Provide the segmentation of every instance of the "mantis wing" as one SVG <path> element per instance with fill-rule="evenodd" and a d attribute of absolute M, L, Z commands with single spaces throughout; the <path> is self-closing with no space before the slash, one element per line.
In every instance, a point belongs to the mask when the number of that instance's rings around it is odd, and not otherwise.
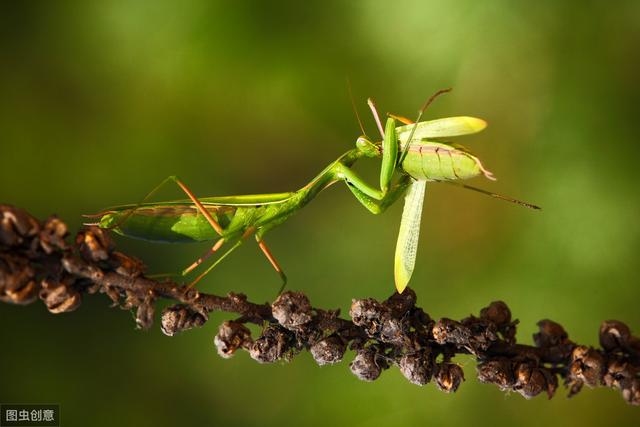
<path fill-rule="evenodd" d="M 396 248 L 394 267 L 395 285 L 398 292 L 402 293 L 406 287 L 412 275 L 414 268 L 417 250 L 423 201 L 426 188 L 426 181 L 419 180 L 412 183 L 406 196 Z"/>
<path fill-rule="evenodd" d="M 427 138 L 443 138 L 466 135 L 479 132 L 486 128 L 487 124 L 484 120 L 472 117 L 464 116 L 458 117 L 451 117 L 421 122 L 396 128 L 397 136 L 403 145 L 406 144 L 413 127 L 415 130 L 412 139 L 419 140 Z"/>
<path fill-rule="evenodd" d="M 291 192 L 286 193 L 280 193 L 249 195 L 227 196 L 202 197 L 198 199 L 205 207 L 228 206 L 236 207 L 247 206 L 261 206 L 284 203 L 295 194 Z M 190 199 L 175 200 L 158 202 L 147 202 L 143 203 L 114 206 L 105 209 L 105 211 L 120 211 L 145 207 L 153 207 L 179 206 L 190 205 L 195 206 Z"/>

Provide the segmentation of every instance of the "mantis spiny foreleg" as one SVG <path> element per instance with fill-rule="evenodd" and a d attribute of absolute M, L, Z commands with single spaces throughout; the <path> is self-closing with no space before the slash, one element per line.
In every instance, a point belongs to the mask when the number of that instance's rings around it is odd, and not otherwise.
<path fill-rule="evenodd" d="M 395 129 L 396 125 L 395 119 L 389 117 L 386 123 L 384 136 L 382 144 L 382 159 L 380 177 L 380 187 L 384 194 L 386 193 L 393 177 L 395 171 L 398 154 L 398 142 Z"/>
<path fill-rule="evenodd" d="M 400 197 L 404 193 L 411 183 L 411 177 L 407 175 L 403 175 L 400 180 L 391 186 L 390 189 L 381 200 L 377 200 L 370 197 L 361 191 L 354 185 L 349 185 L 347 186 L 359 202 L 373 214 L 378 214 L 382 213 Z"/>
<path fill-rule="evenodd" d="M 395 119 L 389 118 L 386 123 L 382 145 L 382 161 L 380 175 L 380 190 L 368 184 L 353 170 L 344 164 L 340 163 L 336 164 L 334 172 L 337 178 L 344 180 L 358 201 L 372 213 L 377 214 L 382 212 L 400 196 L 409 185 L 409 178 L 404 176 L 389 192 L 390 185 L 395 172 L 399 149 L 397 137 L 395 129 Z M 369 104 L 377 119 L 377 112 L 373 103 L 369 99 Z"/>

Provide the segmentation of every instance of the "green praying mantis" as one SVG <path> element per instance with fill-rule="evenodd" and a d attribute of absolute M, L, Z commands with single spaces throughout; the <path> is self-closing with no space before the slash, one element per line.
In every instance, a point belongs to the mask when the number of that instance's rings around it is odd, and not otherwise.
<path fill-rule="evenodd" d="M 192 272 L 226 244 L 230 245 L 208 268 L 194 279 L 189 286 L 193 286 L 250 237 L 254 236 L 257 244 L 282 280 L 281 292 L 287 281 L 286 275 L 264 241 L 264 236 L 305 206 L 322 191 L 335 183 L 344 182 L 359 202 L 372 214 L 380 214 L 406 193 L 405 201 L 395 254 L 394 272 L 396 289 L 401 294 L 408 285 L 415 266 L 423 201 L 427 182 L 442 182 L 451 183 L 534 209 L 540 207 L 463 184 L 458 182 L 481 175 L 491 180 L 495 179 L 476 156 L 460 145 L 444 141 L 450 138 L 478 133 L 488 125 L 484 120 L 468 116 L 452 117 L 420 122 L 422 114 L 436 97 L 451 89 L 437 91 L 424 105 L 415 122 L 396 115 L 389 115 L 383 128 L 376 106 L 370 98 L 368 103 L 382 138 L 380 142 L 371 141 L 364 132 L 356 141 L 355 147 L 330 164 L 308 183 L 297 191 L 281 193 L 198 198 L 177 176 L 168 177 L 146 196 L 140 203 L 113 207 L 90 217 L 99 219 L 94 225 L 110 229 L 124 236 L 156 242 L 193 242 L 216 241 L 209 250 L 179 274 L 184 276 Z M 381 158 L 379 186 L 368 185 L 351 167 L 361 158 Z M 189 199 L 160 202 L 146 202 L 157 191 L 168 182 L 175 182 Z"/>

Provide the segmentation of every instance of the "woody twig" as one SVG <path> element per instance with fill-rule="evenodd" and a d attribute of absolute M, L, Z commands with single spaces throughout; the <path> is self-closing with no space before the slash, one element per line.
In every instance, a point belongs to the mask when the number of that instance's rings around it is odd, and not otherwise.
<path fill-rule="evenodd" d="M 14 304 L 30 304 L 40 299 L 50 312 L 56 314 L 71 312 L 79 307 L 84 295 L 102 293 L 107 295 L 115 306 L 134 311 L 137 327 L 148 330 L 153 324 L 157 299 L 168 299 L 176 302 L 161 313 L 161 329 L 168 336 L 203 325 L 212 311 L 235 313 L 237 318 L 222 323 L 214 339 L 218 352 L 225 359 L 244 349 L 260 364 L 290 359 L 304 350 L 308 350 L 319 365 L 341 362 L 348 349 L 356 352 L 349 369 L 360 379 L 372 382 L 385 370 L 395 365 L 410 382 L 421 386 L 433 381 L 441 391 L 455 392 L 464 379 L 463 369 L 452 360 L 458 354 L 470 354 L 477 360 L 477 376 L 481 382 L 494 384 L 504 391 L 515 391 L 528 399 L 544 392 L 551 399 L 562 379 L 571 397 L 586 387 L 607 387 L 619 390 L 627 403 L 640 406 L 640 339 L 632 335 L 628 326 L 616 320 L 603 321 L 599 333 L 600 348 L 574 343 L 561 325 L 550 320 L 538 321 L 539 330 L 533 337 L 533 346 L 516 343 L 517 322 L 504 302 L 496 301 L 481 309 L 478 316 L 470 316 L 458 321 L 446 318 L 434 320 L 416 304 L 416 294 L 410 288 L 381 302 L 371 298 L 352 301 L 348 319 L 340 317 L 339 311 L 314 308 L 302 292 L 284 292 L 271 304 L 250 303 L 244 294 L 231 293 L 224 297 L 202 293 L 171 280 L 157 281 L 144 276 L 145 266 L 140 260 L 117 251 L 107 231 L 93 227 L 79 230 L 72 245 L 67 242 L 67 225 L 55 216 L 40 222 L 23 210 L 7 205 L 0 205 L 0 300 Z M 260 336 L 253 337 L 246 323 L 263 325 Z"/>

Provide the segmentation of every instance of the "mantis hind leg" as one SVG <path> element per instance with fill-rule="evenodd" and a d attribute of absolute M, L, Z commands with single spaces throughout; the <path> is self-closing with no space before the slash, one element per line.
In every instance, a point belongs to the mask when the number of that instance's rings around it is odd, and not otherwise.
<path fill-rule="evenodd" d="M 225 243 L 225 238 L 221 238 L 199 258 L 181 272 L 179 275 L 184 276 L 188 274 L 200 265 L 205 261 L 212 255 L 219 250 L 221 246 Z"/>
<path fill-rule="evenodd" d="M 211 256 L 219 250 L 226 241 L 225 237 L 220 239 L 200 257 L 195 261 L 187 267 L 179 272 L 173 273 L 164 273 L 152 274 L 146 276 L 152 278 L 175 277 L 184 277 L 190 273 L 199 266 Z"/>
<path fill-rule="evenodd" d="M 209 267 L 195 279 L 189 284 L 187 288 L 189 289 L 196 285 L 200 281 L 211 271 L 223 260 L 242 244 L 246 239 L 248 237 L 255 232 L 255 227 L 249 227 L 240 238 Z M 197 264 L 190 271 L 194 268 L 201 264 L 204 259 L 202 261 L 198 260 L 193 264 Z M 224 241 L 224 239 L 220 239 L 209 252 L 213 253 L 213 250 L 218 243 L 222 240 Z M 205 253 L 205 257 L 201 258 L 208 258 Z"/>
<path fill-rule="evenodd" d="M 197 277 L 188 285 L 187 290 L 193 287 L 200 281 L 211 271 L 224 259 L 242 244 L 244 239 L 240 239 L 225 252 L 210 266 L 202 273 Z"/>

